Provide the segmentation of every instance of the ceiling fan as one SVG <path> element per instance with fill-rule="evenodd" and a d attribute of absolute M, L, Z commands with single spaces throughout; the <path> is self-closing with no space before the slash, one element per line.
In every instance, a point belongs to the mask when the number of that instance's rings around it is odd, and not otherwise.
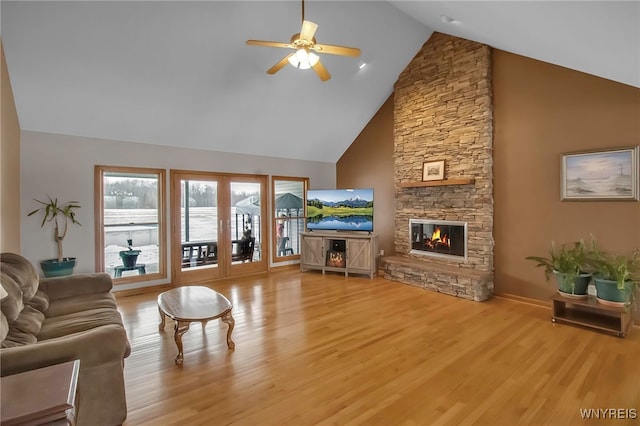
<path fill-rule="evenodd" d="M 312 68 L 323 82 L 328 80 L 332 77 L 321 62 L 319 56 L 313 52 L 356 57 L 360 55 L 360 50 L 356 48 L 322 44 L 317 44 L 314 36 L 317 29 L 318 25 L 310 21 L 305 20 L 304 13 L 304 0 L 302 0 L 302 27 L 300 33 L 297 33 L 292 36 L 289 43 L 258 40 L 247 40 L 245 44 L 258 46 L 288 48 L 294 50 L 266 72 L 269 74 L 274 74 L 284 67 L 288 63 L 297 68 L 302 69 L 307 69 Z"/>

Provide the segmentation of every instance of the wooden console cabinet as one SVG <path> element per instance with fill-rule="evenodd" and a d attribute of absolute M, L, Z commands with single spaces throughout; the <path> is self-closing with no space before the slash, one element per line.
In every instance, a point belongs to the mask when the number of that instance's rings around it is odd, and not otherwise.
<path fill-rule="evenodd" d="M 301 233 L 301 271 L 310 269 L 321 270 L 323 274 L 327 271 L 342 272 L 346 277 L 349 273 L 356 274 L 366 274 L 373 278 L 377 271 L 378 236 L 374 234 L 316 232 Z"/>
<path fill-rule="evenodd" d="M 632 321 L 631 314 L 632 306 L 623 307 L 611 306 L 600 303 L 593 296 L 583 299 L 572 299 L 564 297 L 560 295 L 555 295 L 551 298 L 552 304 L 552 322 L 577 325 L 594 329 L 614 334 L 619 337 L 625 337 L 631 325 Z"/>

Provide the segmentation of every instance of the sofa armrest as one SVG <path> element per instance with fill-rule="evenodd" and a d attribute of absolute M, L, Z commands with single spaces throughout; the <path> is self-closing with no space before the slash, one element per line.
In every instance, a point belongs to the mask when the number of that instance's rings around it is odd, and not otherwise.
<path fill-rule="evenodd" d="M 39 282 L 39 288 L 49 296 L 50 300 L 54 300 L 74 296 L 98 293 L 102 293 L 111 291 L 113 284 L 111 276 L 106 273 L 93 273 L 91 274 L 78 274 L 64 277 L 50 278 L 42 278 Z"/>
<path fill-rule="evenodd" d="M 73 360 L 79 359 L 81 369 L 86 369 L 126 358 L 130 353 L 130 348 L 125 329 L 118 325 L 105 325 L 93 329 L 57 338 L 41 341 L 37 343 L 8 348 L 1 348 L 0 353 L 0 360 L 1 376 L 9 375 Z"/>

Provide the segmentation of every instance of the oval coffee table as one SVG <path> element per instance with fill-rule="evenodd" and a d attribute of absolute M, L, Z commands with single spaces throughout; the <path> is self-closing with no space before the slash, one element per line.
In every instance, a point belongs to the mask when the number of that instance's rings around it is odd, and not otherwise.
<path fill-rule="evenodd" d="M 226 297 L 207 287 L 199 286 L 186 286 L 172 289 L 162 293 L 158 296 L 158 304 L 161 320 L 159 327 L 160 332 L 164 330 L 166 316 L 175 321 L 174 328 L 175 332 L 174 337 L 178 350 L 178 354 L 174 362 L 179 365 L 183 363 L 183 354 L 182 335 L 188 331 L 191 322 L 201 322 L 204 329 L 208 321 L 219 318 L 228 325 L 227 338 L 228 349 L 233 349 L 236 345 L 231 339 L 231 335 L 235 322 L 231 314 L 232 305 Z"/>

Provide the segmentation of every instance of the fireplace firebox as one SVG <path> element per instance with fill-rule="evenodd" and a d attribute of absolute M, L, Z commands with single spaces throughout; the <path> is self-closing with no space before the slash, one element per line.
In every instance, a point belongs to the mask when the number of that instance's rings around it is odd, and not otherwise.
<path fill-rule="evenodd" d="M 441 257 L 459 260 L 466 261 L 467 257 L 467 222 L 456 221 L 436 220 L 410 219 L 411 254 Z"/>

